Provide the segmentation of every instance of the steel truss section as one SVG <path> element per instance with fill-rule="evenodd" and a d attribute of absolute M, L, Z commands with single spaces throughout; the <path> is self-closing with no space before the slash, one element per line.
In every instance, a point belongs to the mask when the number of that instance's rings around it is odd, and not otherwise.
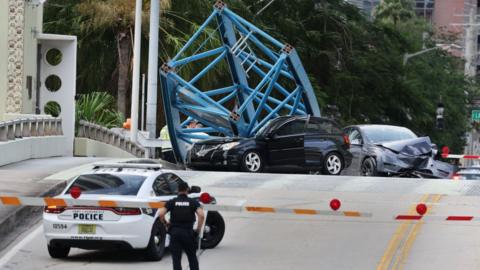
<path fill-rule="evenodd" d="M 169 135 L 177 162 L 182 163 L 186 161 L 188 148 L 197 140 L 221 137 L 251 137 L 271 119 L 283 115 L 309 115 L 320 116 L 320 110 L 311 84 L 295 49 L 288 44 L 282 43 L 230 10 L 222 1 L 217 1 L 211 14 L 176 55 L 161 67 L 160 72 L 162 95 Z M 212 70 L 228 74 L 232 82 L 215 89 L 202 89 L 199 82 Z M 198 73 L 182 76 L 181 70 L 198 68 L 199 61 L 203 67 Z M 189 123 L 193 120 L 203 125 L 200 127 L 188 128 Z M 218 44 L 215 48 L 207 48 L 215 37 Z"/>

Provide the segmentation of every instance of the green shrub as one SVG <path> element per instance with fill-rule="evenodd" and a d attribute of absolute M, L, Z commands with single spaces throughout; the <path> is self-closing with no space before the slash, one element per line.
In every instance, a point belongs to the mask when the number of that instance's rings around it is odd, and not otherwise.
<path fill-rule="evenodd" d="M 83 95 L 77 100 L 76 105 L 76 121 L 84 120 L 86 121 L 95 123 L 104 126 L 108 128 L 117 127 L 121 127 L 125 119 L 124 115 L 122 113 L 115 110 L 116 105 L 115 98 L 111 95 L 105 92 L 91 92 Z"/>

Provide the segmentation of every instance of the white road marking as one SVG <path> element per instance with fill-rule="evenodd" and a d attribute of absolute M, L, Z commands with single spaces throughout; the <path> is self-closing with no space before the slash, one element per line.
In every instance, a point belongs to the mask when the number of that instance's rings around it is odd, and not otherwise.
<path fill-rule="evenodd" d="M 19 242 L 12 248 L 1 258 L 0 259 L 0 268 L 2 268 L 25 246 L 38 235 L 42 232 L 43 226 L 39 224 L 38 228 L 37 228 Z"/>
<path fill-rule="evenodd" d="M 241 200 L 237 202 L 236 205 L 237 206 L 243 206 L 246 202 L 246 200 Z"/>

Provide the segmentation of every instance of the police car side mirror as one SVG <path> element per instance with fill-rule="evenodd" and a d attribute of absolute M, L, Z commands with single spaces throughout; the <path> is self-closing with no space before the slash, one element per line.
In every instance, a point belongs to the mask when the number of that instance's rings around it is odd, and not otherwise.
<path fill-rule="evenodd" d="M 189 194 L 190 193 L 199 193 L 201 192 L 201 188 L 198 186 L 191 186 Z"/>

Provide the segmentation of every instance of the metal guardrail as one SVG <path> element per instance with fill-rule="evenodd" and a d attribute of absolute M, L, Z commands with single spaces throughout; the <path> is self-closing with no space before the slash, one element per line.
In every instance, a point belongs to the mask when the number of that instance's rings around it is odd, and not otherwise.
<path fill-rule="evenodd" d="M 52 136 L 63 136 L 62 118 L 20 118 L 22 119 L 9 120 L 0 122 L 0 142 L 5 142 L 23 138 L 31 137 Z"/>
<path fill-rule="evenodd" d="M 119 148 L 137 157 L 145 157 L 145 149 L 139 145 L 130 141 L 130 139 L 124 135 L 113 131 L 107 128 L 94 123 L 88 122 L 80 119 L 78 130 L 77 137 L 82 137 L 87 138 L 105 143 Z"/>

